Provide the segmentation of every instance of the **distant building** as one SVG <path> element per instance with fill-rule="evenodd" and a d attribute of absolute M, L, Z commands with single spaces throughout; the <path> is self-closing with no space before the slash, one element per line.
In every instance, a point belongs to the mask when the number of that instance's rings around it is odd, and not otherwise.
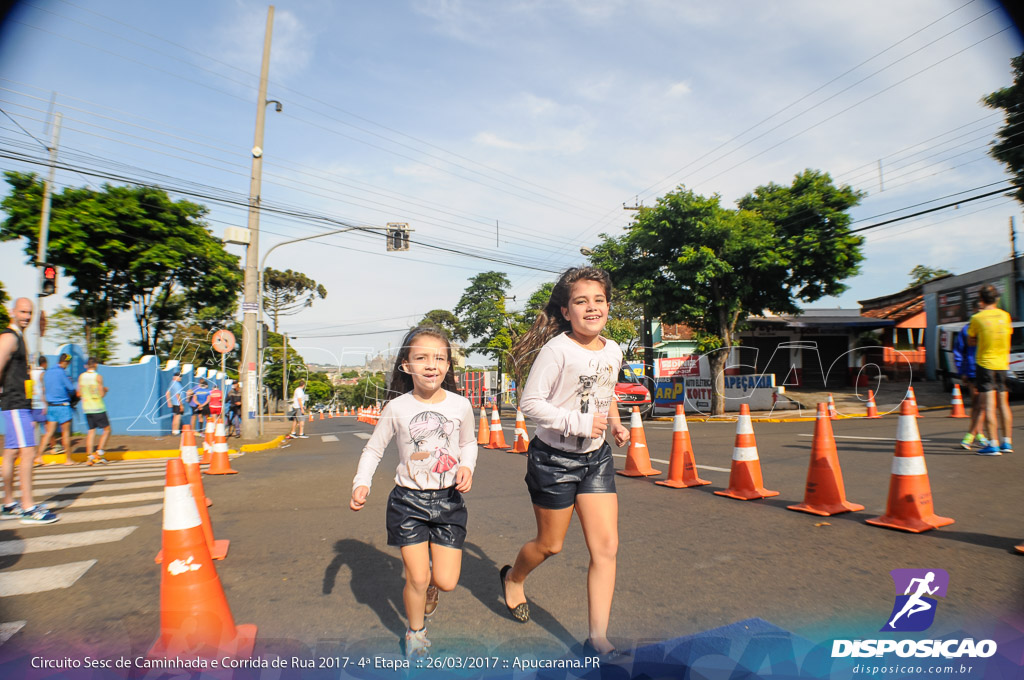
<path fill-rule="evenodd" d="M 879 334 L 877 343 L 864 350 L 865 363 L 875 363 L 890 378 L 907 375 L 920 375 L 924 369 L 926 361 L 925 331 L 927 326 L 922 283 L 899 292 L 859 302 L 863 316 L 894 321 L 891 328 Z"/>

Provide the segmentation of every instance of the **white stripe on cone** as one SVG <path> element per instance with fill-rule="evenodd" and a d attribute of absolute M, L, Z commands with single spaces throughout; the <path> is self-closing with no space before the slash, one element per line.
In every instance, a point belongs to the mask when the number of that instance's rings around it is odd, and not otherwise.
<path fill-rule="evenodd" d="M 753 434 L 753 431 L 751 419 L 749 415 L 742 415 L 738 417 L 736 434 Z"/>
<path fill-rule="evenodd" d="M 638 411 L 633 411 L 631 415 L 630 428 L 642 428 L 642 422 L 640 414 Z"/>
<path fill-rule="evenodd" d="M 920 476 L 927 475 L 926 464 L 923 456 L 915 456 L 913 457 L 894 457 L 892 467 L 892 474 L 903 476 Z"/>
<path fill-rule="evenodd" d="M 180 456 L 183 463 L 186 464 L 195 464 L 199 463 L 198 451 L 196 446 L 182 446 Z"/>
<path fill-rule="evenodd" d="M 688 426 L 684 413 L 679 414 L 674 416 L 673 421 L 673 431 L 675 432 L 688 431 Z"/>
<path fill-rule="evenodd" d="M 188 529 L 201 526 L 201 521 L 190 486 L 186 485 L 165 487 L 165 496 L 163 520 L 163 531 L 174 531 Z"/>
<path fill-rule="evenodd" d="M 906 442 L 915 442 L 920 441 L 920 436 L 916 418 L 911 415 L 901 415 L 898 422 L 897 437 L 897 441 Z"/>
<path fill-rule="evenodd" d="M 742 461 L 747 462 L 760 460 L 759 459 L 756 447 L 734 447 L 732 460 L 737 461 Z"/>

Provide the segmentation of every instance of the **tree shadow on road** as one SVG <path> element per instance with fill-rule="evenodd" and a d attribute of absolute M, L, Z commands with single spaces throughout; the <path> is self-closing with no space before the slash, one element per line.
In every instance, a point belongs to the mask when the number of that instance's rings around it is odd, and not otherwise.
<path fill-rule="evenodd" d="M 494 561 L 477 545 L 467 541 L 463 548 L 463 566 L 460 584 L 496 615 L 516 625 L 512 620 L 504 603 L 499 581 L 500 565 Z M 579 644 L 577 639 L 549 612 L 540 606 L 534 601 L 530 601 L 530 622 L 538 625 L 568 647 Z"/>
<path fill-rule="evenodd" d="M 357 602 L 371 608 L 385 627 L 399 637 L 404 636 L 406 628 L 403 614 L 404 608 L 402 593 L 404 587 L 403 564 L 400 558 L 381 551 L 369 544 L 353 539 L 343 539 L 336 542 L 333 547 L 336 555 L 324 571 L 323 594 L 330 595 L 335 587 L 338 574 L 343 566 L 348 565 L 351 575 L 351 591 Z"/>

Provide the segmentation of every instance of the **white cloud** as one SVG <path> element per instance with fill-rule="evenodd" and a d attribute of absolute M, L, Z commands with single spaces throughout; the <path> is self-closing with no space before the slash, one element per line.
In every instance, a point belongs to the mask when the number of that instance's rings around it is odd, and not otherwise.
<path fill-rule="evenodd" d="M 688 83 L 684 82 L 678 82 L 670 86 L 667 92 L 667 96 L 674 98 L 682 97 L 691 93 L 692 89 Z"/>

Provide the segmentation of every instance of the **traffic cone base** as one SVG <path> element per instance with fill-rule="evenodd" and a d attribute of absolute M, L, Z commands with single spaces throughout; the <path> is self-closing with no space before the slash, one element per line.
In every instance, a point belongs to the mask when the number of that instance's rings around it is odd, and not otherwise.
<path fill-rule="evenodd" d="M 1024 543 L 1018 545 L 1017 546 L 1016 544 L 1015 549 L 1017 552 L 1024 553 Z"/>
<path fill-rule="evenodd" d="M 655 484 L 672 488 L 685 488 L 710 484 L 712 482 L 698 478 L 694 455 L 682 404 L 677 405 L 673 423 L 673 438 L 668 475 L 668 479 L 656 481 Z"/>
<path fill-rule="evenodd" d="M 641 417 L 639 411 L 639 407 L 633 406 L 630 421 L 630 440 L 625 468 L 615 473 L 627 477 L 642 477 L 658 475 L 662 472 L 651 467 L 649 452 L 647 445 Z"/>
<path fill-rule="evenodd" d="M 150 658 L 199 657 L 210 658 L 251 656 L 256 632 L 256 626 L 236 626 L 202 532 L 198 506 L 189 486 L 181 459 L 170 459 L 167 465 L 162 538 L 163 552 L 167 559 L 161 569 L 160 604 L 160 632 L 157 640 L 148 653 Z"/>
<path fill-rule="evenodd" d="M 864 506 L 847 501 L 833 432 L 827 405 L 821 402 L 818 408 L 807 479 L 804 502 L 786 507 L 788 509 L 823 516 L 829 516 L 846 512 L 863 510 Z"/>
<path fill-rule="evenodd" d="M 916 407 L 907 399 L 902 405 L 897 434 L 897 440 L 892 465 L 886 515 L 867 519 L 866 524 L 917 533 L 953 524 L 955 520 L 934 514 L 930 486 L 916 419 Z"/>

